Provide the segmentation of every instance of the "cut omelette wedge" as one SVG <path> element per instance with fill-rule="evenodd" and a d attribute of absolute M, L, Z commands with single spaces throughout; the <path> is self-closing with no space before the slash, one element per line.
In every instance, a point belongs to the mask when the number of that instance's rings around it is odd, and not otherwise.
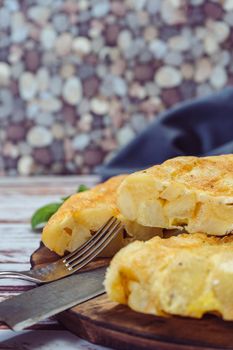
<path fill-rule="evenodd" d="M 123 180 L 118 190 L 117 204 L 121 213 L 126 219 L 136 222 L 141 225 L 152 227 L 159 227 L 168 229 L 177 228 L 184 228 L 186 232 L 193 233 L 199 232 L 214 235 L 225 235 L 233 232 L 233 154 L 225 155 L 200 158 L 196 157 L 177 157 L 164 162 L 163 164 L 154 166 L 146 170 L 137 172 L 130 175 Z"/>
<path fill-rule="evenodd" d="M 63 255 L 67 251 L 72 252 L 88 240 L 111 216 L 119 218 L 124 224 L 125 228 L 105 249 L 100 256 L 111 256 L 121 248 L 133 240 L 137 239 L 146 240 L 158 234 L 161 235 L 163 230 L 151 227 L 143 227 L 137 223 L 126 219 L 121 215 L 116 205 L 116 190 L 127 175 L 120 175 L 112 178 L 105 182 L 98 185 L 87 191 L 75 194 L 65 201 L 63 205 L 58 210 L 50 219 L 43 231 L 42 236 L 43 243 L 51 250 L 55 252 L 59 255 Z"/>
<path fill-rule="evenodd" d="M 233 320 L 233 236 L 219 237 L 210 237 L 198 234 L 184 234 L 166 239 L 155 237 L 146 242 L 136 241 L 121 249 L 113 258 L 106 274 L 105 285 L 107 293 L 110 299 L 121 304 L 126 304 L 135 311 L 161 316 L 172 315 L 200 318 L 206 313 L 214 313 L 220 315 L 226 320 Z"/>

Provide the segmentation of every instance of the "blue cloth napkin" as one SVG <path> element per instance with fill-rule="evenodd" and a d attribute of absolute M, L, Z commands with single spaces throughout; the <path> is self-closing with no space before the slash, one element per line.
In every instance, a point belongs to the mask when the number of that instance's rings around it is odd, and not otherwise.
<path fill-rule="evenodd" d="M 125 173 L 129 173 L 158 164 L 171 157 L 192 155 L 197 156 L 218 155 L 220 154 L 233 153 L 233 88 L 226 88 L 222 92 L 214 94 L 208 97 L 194 100 L 181 104 L 175 108 L 167 111 L 154 120 L 151 124 L 126 146 L 122 148 L 114 158 L 106 164 L 98 168 L 97 172 L 105 179 L 118 174 Z"/>

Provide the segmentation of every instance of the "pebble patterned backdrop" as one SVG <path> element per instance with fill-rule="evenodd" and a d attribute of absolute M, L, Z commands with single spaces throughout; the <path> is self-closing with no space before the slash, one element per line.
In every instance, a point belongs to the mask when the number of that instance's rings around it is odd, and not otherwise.
<path fill-rule="evenodd" d="M 0 0 L 0 171 L 0 175 L 69 174 L 83 174 L 92 173 L 97 165 L 110 158 L 117 150 L 128 142 L 162 111 L 181 101 L 198 96 L 203 96 L 233 83 L 233 0 L 189 0 Z"/>

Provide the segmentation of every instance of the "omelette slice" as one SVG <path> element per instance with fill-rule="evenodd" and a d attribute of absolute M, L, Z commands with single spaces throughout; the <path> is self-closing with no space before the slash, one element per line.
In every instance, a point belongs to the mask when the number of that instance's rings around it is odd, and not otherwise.
<path fill-rule="evenodd" d="M 112 260 L 106 274 L 105 285 L 107 293 L 110 299 L 122 304 L 126 304 L 135 311 L 161 316 L 172 315 L 200 318 L 206 313 L 221 315 L 224 320 L 233 320 L 233 235 L 222 238 L 218 237 L 209 237 L 203 234 L 184 234 L 166 239 L 155 237 L 146 242 L 135 241 L 119 251 Z"/>
<path fill-rule="evenodd" d="M 163 164 L 154 166 L 146 170 L 137 172 L 130 175 L 123 180 L 118 190 L 117 204 L 122 215 L 129 220 L 134 221 L 143 226 L 158 227 L 169 229 L 174 228 L 183 228 L 190 233 L 194 233 L 199 232 L 219 236 L 228 234 L 233 232 L 233 154 L 225 155 L 200 158 L 196 157 L 177 157 L 164 162 Z"/>
<path fill-rule="evenodd" d="M 72 195 L 58 210 L 50 219 L 43 231 L 42 236 L 43 243 L 51 250 L 62 256 L 67 251 L 72 252 L 80 246 L 86 241 L 112 216 L 119 218 L 124 223 L 125 228 L 105 249 L 101 255 L 104 256 L 113 256 L 115 252 L 133 240 L 138 239 L 146 240 L 157 234 L 162 235 L 162 230 L 150 227 L 143 227 L 137 223 L 126 219 L 121 215 L 116 205 L 116 190 L 127 175 L 122 175 L 114 177 L 103 183 L 96 186 L 90 190 Z"/>

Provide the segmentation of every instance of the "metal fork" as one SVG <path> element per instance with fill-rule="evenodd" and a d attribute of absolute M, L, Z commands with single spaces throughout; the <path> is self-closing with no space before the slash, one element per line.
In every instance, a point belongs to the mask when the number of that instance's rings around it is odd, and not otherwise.
<path fill-rule="evenodd" d="M 0 271 L 0 278 L 14 278 L 27 280 L 33 282 L 42 284 L 54 281 L 62 278 L 72 274 L 76 272 L 86 265 L 91 261 L 110 243 L 123 227 L 123 225 L 117 218 L 111 217 L 95 234 L 93 237 L 76 250 L 55 262 L 49 264 L 43 267 L 33 270 L 17 272 L 18 271 Z"/>

